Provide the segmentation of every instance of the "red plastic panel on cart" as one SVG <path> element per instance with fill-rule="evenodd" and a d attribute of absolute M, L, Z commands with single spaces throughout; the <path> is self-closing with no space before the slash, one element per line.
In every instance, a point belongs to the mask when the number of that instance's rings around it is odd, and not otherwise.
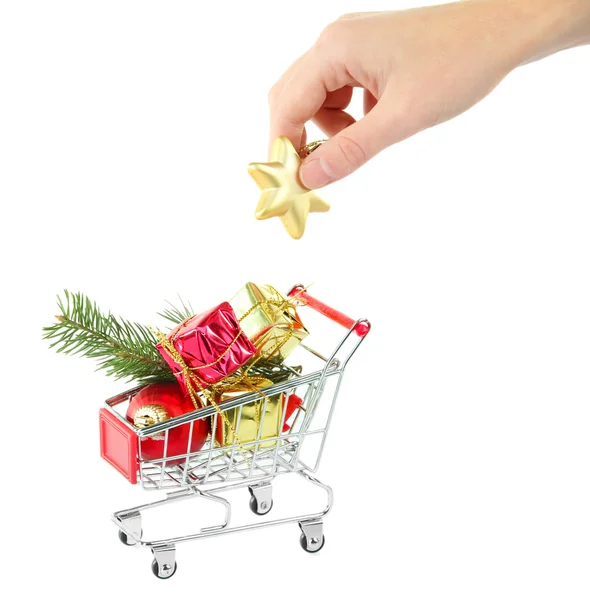
<path fill-rule="evenodd" d="M 133 484 L 137 484 L 138 458 L 138 439 L 134 432 L 123 424 L 112 414 L 106 408 L 101 408 L 99 413 L 100 427 L 100 446 L 101 456 L 123 475 Z"/>

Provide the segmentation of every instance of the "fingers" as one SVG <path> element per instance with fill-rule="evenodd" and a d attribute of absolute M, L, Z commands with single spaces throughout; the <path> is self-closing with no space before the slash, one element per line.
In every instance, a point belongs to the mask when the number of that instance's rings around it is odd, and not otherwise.
<path fill-rule="evenodd" d="M 365 115 L 373 109 L 377 102 L 376 97 L 372 93 L 365 89 L 364 92 L 364 104 L 363 111 Z"/>
<path fill-rule="evenodd" d="M 352 99 L 353 87 L 349 86 L 346 86 L 326 94 L 326 98 L 323 104 L 323 108 L 338 109 L 343 109 L 347 107 Z"/>
<path fill-rule="evenodd" d="M 295 148 L 299 149 L 303 144 L 304 131 L 305 123 L 314 117 L 326 102 L 339 108 L 348 104 L 352 90 L 340 90 L 353 82 L 344 68 L 321 57 L 312 49 L 298 61 L 287 80 L 281 81 L 279 87 L 275 86 L 269 97 L 270 111 L 270 138 L 271 142 L 278 136 L 283 135 L 289 138 Z"/>
<path fill-rule="evenodd" d="M 350 115 L 342 110 L 348 106 L 352 98 L 353 90 L 352 86 L 346 86 L 333 92 L 328 93 L 322 106 L 314 116 L 313 121 L 327 136 L 331 137 L 335 135 L 345 128 L 354 123 L 355 119 Z"/>
<path fill-rule="evenodd" d="M 303 134 L 305 123 L 312 118 L 322 105 L 326 97 L 327 91 L 317 64 L 302 61 L 277 94 L 270 98 L 270 141 L 281 135 L 286 136 L 292 143 L 295 148 L 299 149 L 302 145 Z"/>
<path fill-rule="evenodd" d="M 305 53 L 295 61 L 285 72 L 281 77 L 273 86 L 269 92 L 268 99 L 269 107 L 271 108 L 280 96 L 285 86 L 299 66 L 305 55 Z M 269 146 L 268 153 L 271 154 L 274 141 L 277 136 L 271 130 L 269 139 Z M 272 130 L 272 117 L 271 119 L 271 128 Z M 304 131 L 304 138 L 305 136 L 305 129 Z"/>
<path fill-rule="evenodd" d="M 334 136 L 347 127 L 355 123 L 355 119 L 349 114 L 342 110 L 330 108 L 321 108 L 316 114 L 313 119 L 313 121 L 329 138 Z"/>
<path fill-rule="evenodd" d="M 386 147 L 409 136 L 414 132 L 410 123 L 405 122 L 402 118 L 398 118 L 385 107 L 387 103 L 379 102 L 367 115 L 358 121 L 342 129 L 333 137 L 324 143 L 308 157 L 304 160 L 300 169 L 300 177 L 304 185 L 311 189 L 315 189 L 342 178 L 353 172 Z M 333 120 L 329 125 L 337 127 Z"/>

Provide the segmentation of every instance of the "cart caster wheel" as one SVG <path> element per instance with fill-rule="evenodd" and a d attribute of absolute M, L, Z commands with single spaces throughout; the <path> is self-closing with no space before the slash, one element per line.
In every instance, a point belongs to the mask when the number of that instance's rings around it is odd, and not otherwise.
<path fill-rule="evenodd" d="M 154 559 L 151 566 L 153 574 L 160 579 L 168 579 L 172 577 L 175 573 L 177 569 L 177 563 L 172 564 L 174 565 L 164 564 L 162 567 L 162 573 L 159 569 L 158 562 Z"/>
<path fill-rule="evenodd" d="M 309 543 L 306 535 L 303 532 L 300 536 L 300 544 L 303 549 L 307 552 L 312 553 L 316 553 L 320 551 L 324 547 L 325 543 L 325 536 L 321 535 L 321 539 L 314 537 L 310 538 Z"/>
<path fill-rule="evenodd" d="M 271 498 L 270 502 L 264 500 L 259 503 L 257 499 L 252 495 L 249 502 L 249 505 L 252 512 L 258 515 L 265 515 L 269 513 L 273 506 L 273 501 Z"/>
<path fill-rule="evenodd" d="M 124 531 L 120 530 L 119 529 L 118 534 L 119 540 L 124 544 L 128 546 L 132 546 L 136 545 L 136 542 L 132 539 L 130 539 Z M 140 534 L 143 535 L 143 529 Z"/>

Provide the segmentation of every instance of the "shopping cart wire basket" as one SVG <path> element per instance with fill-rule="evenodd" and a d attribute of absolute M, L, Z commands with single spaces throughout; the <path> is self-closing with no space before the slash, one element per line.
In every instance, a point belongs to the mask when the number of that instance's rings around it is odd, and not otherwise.
<path fill-rule="evenodd" d="M 301 530 L 300 542 L 304 550 L 317 553 L 324 545 L 322 518 L 332 509 L 333 491 L 313 476 L 319 466 L 345 367 L 371 328 L 367 319 L 354 320 L 309 295 L 301 285 L 295 285 L 289 293 L 299 305 L 309 307 L 348 330 L 328 357 L 303 343 L 301 349 L 316 369 L 281 365 L 273 366 L 272 380 L 278 383 L 258 391 L 249 392 L 229 400 L 140 429 L 127 422 L 122 409 L 142 387 L 135 388 L 108 400 L 100 411 L 100 439 L 102 456 L 133 484 L 139 483 L 144 490 L 162 490 L 168 492 L 164 499 L 114 513 L 112 518 L 119 528 L 119 537 L 126 545 L 149 547 L 154 555 L 152 570 L 157 577 L 167 579 L 176 572 L 175 545 L 181 542 L 238 531 L 297 522 Z M 221 493 L 244 487 L 250 491 L 250 508 L 257 515 L 265 517 L 273 507 L 272 482 L 276 476 L 296 472 L 305 483 L 324 489 L 327 497 L 326 506 L 318 512 L 272 520 L 266 519 L 240 526 L 231 526 L 231 505 Z M 199 533 L 166 539 L 144 540 L 142 525 L 142 511 L 189 498 L 201 498 L 220 503 L 225 509 L 224 522 L 200 529 Z M 203 419 L 210 422 L 211 432 L 204 446 L 197 451 L 191 451 L 193 433 Z M 153 439 L 163 441 L 163 450 L 156 459 L 147 459 L 141 447 Z M 218 428 L 231 421 L 235 426 L 230 444 L 220 445 Z M 187 443 L 184 453 L 170 454 L 169 449 L 178 449 L 178 444 L 169 443 L 182 429 Z M 245 416 L 257 410 L 257 431 L 246 433 Z M 228 418 L 220 418 L 219 410 Z"/>

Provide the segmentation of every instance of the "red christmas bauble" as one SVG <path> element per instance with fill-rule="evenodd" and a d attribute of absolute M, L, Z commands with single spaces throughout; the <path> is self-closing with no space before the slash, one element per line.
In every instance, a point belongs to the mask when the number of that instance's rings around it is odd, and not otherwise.
<path fill-rule="evenodd" d="M 195 410 L 194 406 L 190 398 L 184 395 L 183 391 L 177 382 L 149 384 L 142 389 L 134 396 L 129 405 L 126 414 L 127 420 L 140 428 L 164 421 Z M 189 446 L 190 423 L 169 429 L 166 456 L 169 457 L 186 454 Z M 164 457 L 165 434 L 161 433 L 149 438 L 141 439 L 141 459 L 146 460 L 156 460 Z M 203 447 L 209 433 L 210 427 L 209 419 L 201 419 L 193 422 L 192 437 L 190 444 L 190 452 L 197 452 Z M 178 459 L 174 461 L 167 461 L 167 465 L 182 463 L 186 459 Z"/>

